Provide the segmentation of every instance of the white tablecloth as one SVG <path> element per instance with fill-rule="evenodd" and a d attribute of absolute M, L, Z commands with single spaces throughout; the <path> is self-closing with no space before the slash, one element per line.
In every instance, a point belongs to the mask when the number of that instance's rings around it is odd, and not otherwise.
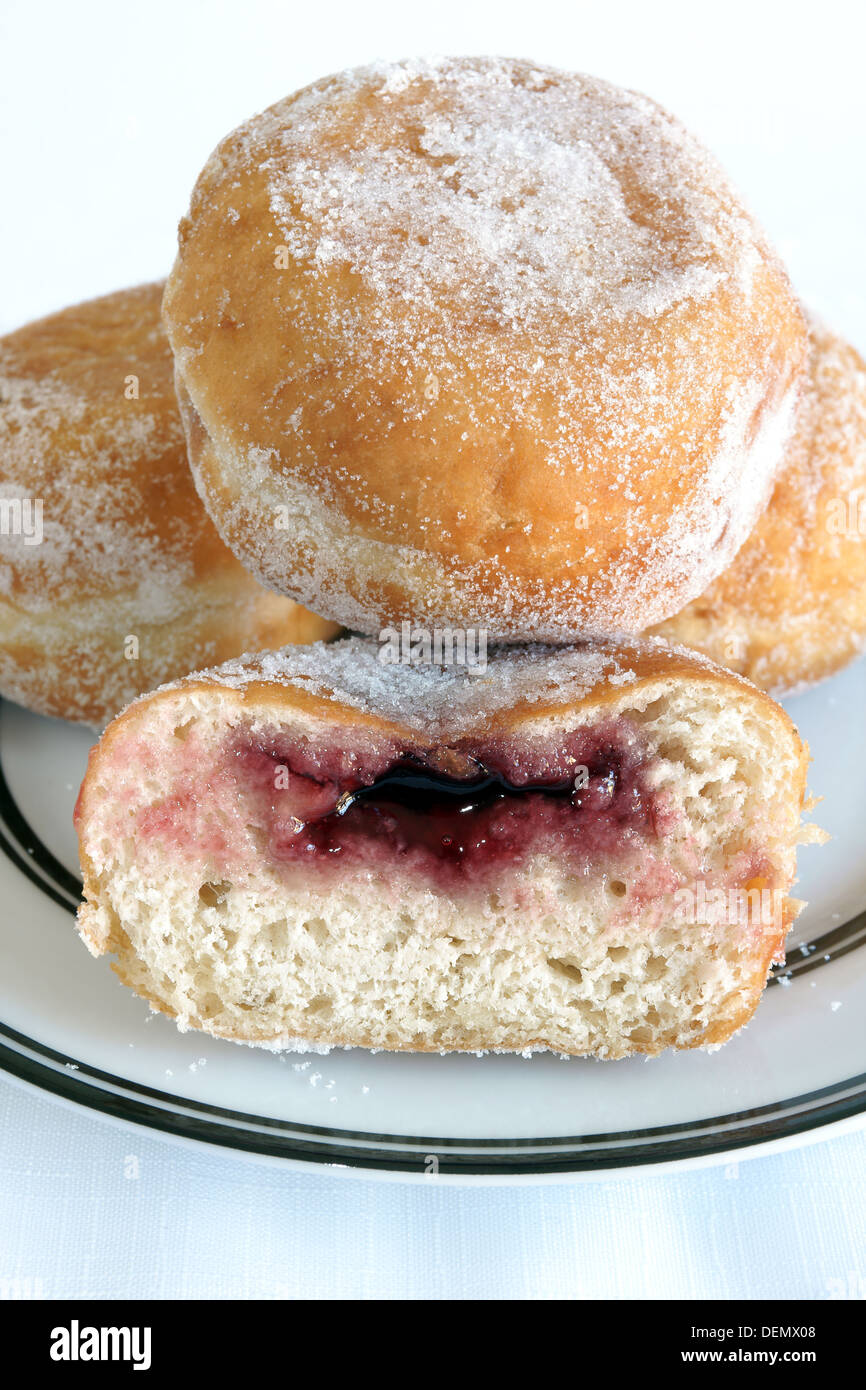
<path fill-rule="evenodd" d="M 735 1165 L 599 1182 L 523 1188 L 453 1188 L 431 1181 L 416 1185 L 292 1171 L 122 1128 L 0 1079 L 0 1297 L 165 1298 L 712 1298 L 866 1297 L 866 1132 Z"/>

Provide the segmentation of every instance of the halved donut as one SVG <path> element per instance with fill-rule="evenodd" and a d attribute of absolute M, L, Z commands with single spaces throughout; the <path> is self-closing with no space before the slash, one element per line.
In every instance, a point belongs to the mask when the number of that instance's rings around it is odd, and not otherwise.
<path fill-rule="evenodd" d="M 722 1042 L 752 1015 L 796 909 L 791 899 L 807 754 L 789 718 L 769 697 L 727 672 L 661 642 L 614 640 L 563 648 L 499 648 L 483 673 L 429 665 L 383 666 L 375 643 L 355 638 L 224 665 L 144 697 L 110 726 L 92 756 L 76 812 L 86 895 L 78 923 L 91 952 L 113 952 L 121 979 L 180 1024 L 231 1039 L 277 1047 L 355 1045 L 403 1050 L 551 1049 L 613 1057 Z"/>

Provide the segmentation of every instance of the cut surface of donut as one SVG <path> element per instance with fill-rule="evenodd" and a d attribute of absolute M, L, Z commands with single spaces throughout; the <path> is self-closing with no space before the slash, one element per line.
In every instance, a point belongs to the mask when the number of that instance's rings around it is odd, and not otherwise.
<path fill-rule="evenodd" d="M 76 809 L 86 897 L 79 930 L 93 953 L 113 952 L 120 978 L 183 1026 L 273 1047 L 356 1045 L 402 1050 L 550 1049 L 608 1057 L 722 1042 L 751 1015 L 792 920 L 791 888 L 804 790 L 806 753 L 785 713 L 747 683 L 659 642 L 603 641 L 570 648 L 499 649 L 481 674 L 429 666 L 383 667 L 375 643 L 353 639 L 226 664 L 143 698 L 111 725 L 94 752 Z"/>

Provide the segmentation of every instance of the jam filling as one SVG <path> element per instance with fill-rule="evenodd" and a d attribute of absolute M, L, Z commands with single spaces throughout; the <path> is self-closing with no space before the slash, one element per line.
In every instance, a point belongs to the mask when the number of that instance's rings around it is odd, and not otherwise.
<path fill-rule="evenodd" d="M 256 820 L 264 823 L 271 860 L 281 864 L 322 865 L 339 862 L 384 869 L 395 859 L 438 877 L 472 878 L 525 857 L 528 851 L 576 854 L 587 862 L 607 858 L 647 837 L 657 837 L 663 812 L 656 793 L 647 783 L 647 764 L 632 736 L 600 737 L 583 731 L 549 756 L 521 761 L 503 748 L 476 749 L 465 759 L 472 771 L 462 778 L 437 771 L 410 751 L 394 749 L 366 779 L 347 768 L 312 767 L 300 750 L 249 742 L 236 750 L 242 781 L 257 803 Z"/>

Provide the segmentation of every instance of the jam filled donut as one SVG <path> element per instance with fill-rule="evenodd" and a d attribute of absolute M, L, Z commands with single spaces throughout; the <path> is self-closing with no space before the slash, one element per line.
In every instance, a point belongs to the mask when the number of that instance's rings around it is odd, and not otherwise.
<path fill-rule="evenodd" d="M 810 384 L 803 401 L 796 433 L 767 511 L 729 569 L 683 611 L 654 630 L 659 634 L 697 649 L 776 694 L 794 693 L 834 673 L 861 653 L 866 645 L 866 365 L 853 347 L 818 323 L 811 324 Z"/>
<path fill-rule="evenodd" d="M 161 284 L 116 293 L 51 315 L 0 340 L 0 693 L 40 713 L 102 726 L 134 696 L 200 665 L 257 648 L 331 636 L 336 629 L 289 600 L 260 588 L 222 543 L 194 490 L 173 385 L 172 357 L 160 321 Z"/>
<path fill-rule="evenodd" d="M 373 633 L 401 619 L 484 628 L 503 639 L 568 641 L 577 629 L 640 629 L 679 610 L 731 562 L 766 504 L 793 420 L 806 349 L 806 329 L 784 271 L 714 162 L 674 119 L 647 98 L 590 78 L 518 61 L 486 58 L 403 63 L 360 69 L 318 82 L 250 120 L 221 143 L 195 185 L 163 306 L 199 490 L 225 541 L 262 582 L 358 630 Z"/>
<path fill-rule="evenodd" d="M 493 650 L 484 673 L 419 664 L 385 667 L 369 639 L 353 638 L 228 663 L 146 696 L 113 722 L 93 752 L 76 813 L 84 881 L 79 928 L 92 953 L 113 952 L 120 978 L 183 1027 L 268 1046 L 356 1045 L 402 1050 L 535 1049 L 613 1057 L 722 1042 L 751 1016 L 797 907 L 791 899 L 807 754 L 788 716 L 768 696 L 702 658 L 647 638 Z"/>

